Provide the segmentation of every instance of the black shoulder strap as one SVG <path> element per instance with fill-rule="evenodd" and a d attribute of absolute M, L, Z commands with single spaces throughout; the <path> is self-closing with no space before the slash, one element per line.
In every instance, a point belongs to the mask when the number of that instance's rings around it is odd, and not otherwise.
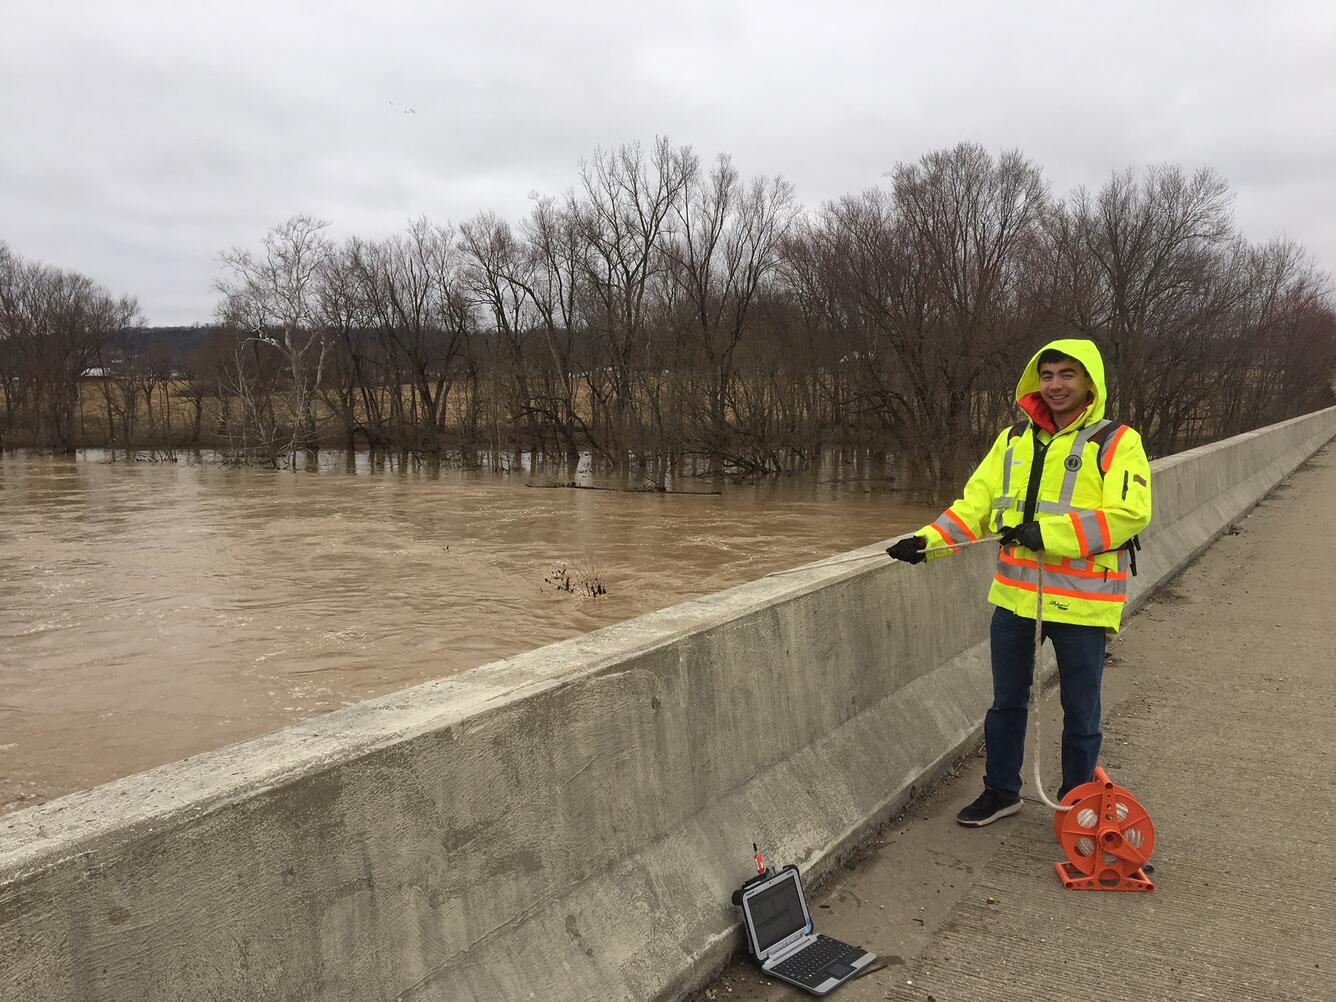
<path fill-rule="evenodd" d="M 1129 426 L 1112 420 L 1089 439 L 1096 444 L 1102 461 L 1102 454 L 1107 441 L 1121 429 Z M 1129 558 L 1129 569 L 1132 576 L 1137 576 L 1136 552 L 1142 548 L 1138 535 L 1134 535 L 1118 549 L 1127 551 Z M 1125 498 L 1127 490 L 1126 473 L 1123 488 L 1123 493 Z"/>
<path fill-rule="evenodd" d="M 1022 419 L 1011 426 L 1008 433 L 1008 439 L 1014 438 L 1023 435 L 1030 422 L 1026 419 Z"/>
<path fill-rule="evenodd" d="M 1104 427 L 1091 436 L 1090 441 L 1096 444 L 1099 467 L 1102 475 L 1103 471 L 1104 453 L 1108 442 L 1122 430 L 1130 427 L 1126 425 L 1115 421 L 1109 421 Z"/>
<path fill-rule="evenodd" d="M 1111 421 L 1093 435 L 1089 441 L 1094 442 L 1098 448 L 1102 450 L 1107 440 L 1121 428 L 1127 426 L 1115 421 Z"/>

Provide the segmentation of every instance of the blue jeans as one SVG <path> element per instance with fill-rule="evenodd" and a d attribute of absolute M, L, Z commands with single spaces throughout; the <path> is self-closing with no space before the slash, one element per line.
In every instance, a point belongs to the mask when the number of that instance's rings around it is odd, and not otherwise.
<path fill-rule="evenodd" d="M 1034 620 L 1018 616 L 998 606 L 994 612 L 990 633 L 994 700 L 985 718 L 986 762 L 985 787 L 1007 793 L 1019 793 L 1027 722 L 1027 709 L 1034 668 Z M 1045 622 L 1042 634 L 1053 643 L 1059 669 L 1064 722 L 1061 746 L 1062 780 L 1059 796 L 1092 779 L 1102 740 L 1100 689 L 1105 658 L 1106 630 L 1102 627 Z"/>

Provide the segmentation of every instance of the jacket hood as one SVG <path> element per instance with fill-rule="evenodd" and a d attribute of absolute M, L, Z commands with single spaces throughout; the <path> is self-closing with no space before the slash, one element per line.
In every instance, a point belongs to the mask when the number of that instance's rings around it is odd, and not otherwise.
<path fill-rule="evenodd" d="M 1093 385 L 1093 394 L 1084 413 L 1073 423 L 1079 426 L 1099 420 L 1104 415 L 1107 395 L 1102 357 L 1094 342 L 1086 339 L 1059 339 L 1050 342 L 1036 351 L 1022 374 L 1016 390 L 1016 403 L 1037 425 L 1052 433 L 1057 432 L 1056 424 L 1051 410 L 1040 394 L 1039 357 L 1046 350 L 1053 349 L 1080 362 L 1084 368 Z"/>

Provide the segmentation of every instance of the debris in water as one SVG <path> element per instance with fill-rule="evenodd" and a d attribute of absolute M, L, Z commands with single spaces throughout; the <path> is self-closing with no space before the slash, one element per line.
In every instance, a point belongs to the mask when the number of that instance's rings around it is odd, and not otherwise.
<path fill-rule="evenodd" d="M 601 576 L 587 556 L 583 561 L 570 567 L 564 562 L 558 564 L 554 571 L 544 578 L 545 583 L 551 585 L 557 590 L 589 598 L 598 598 L 607 594 L 607 590 L 601 580 Z"/>

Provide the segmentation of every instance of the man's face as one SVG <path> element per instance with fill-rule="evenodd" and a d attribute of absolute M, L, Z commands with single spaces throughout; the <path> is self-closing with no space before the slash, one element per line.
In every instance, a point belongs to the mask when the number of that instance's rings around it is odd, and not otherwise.
<path fill-rule="evenodd" d="M 1077 414 L 1086 405 L 1093 387 L 1080 364 L 1072 360 L 1062 360 L 1057 362 L 1042 364 L 1039 370 L 1041 395 L 1061 425 Z"/>

